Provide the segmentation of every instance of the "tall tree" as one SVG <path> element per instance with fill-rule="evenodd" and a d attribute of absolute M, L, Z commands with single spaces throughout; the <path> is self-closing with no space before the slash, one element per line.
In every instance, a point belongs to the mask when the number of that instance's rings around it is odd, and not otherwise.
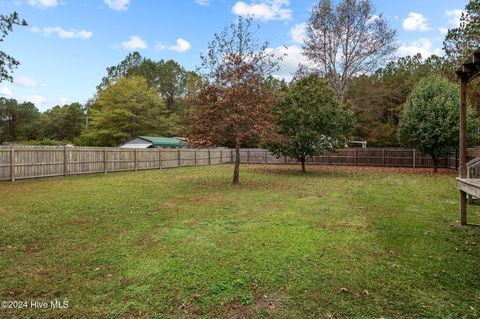
<path fill-rule="evenodd" d="M 459 137 L 459 101 L 460 99 L 458 86 L 453 84 L 446 79 L 436 76 L 431 76 L 420 81 L 415 87 L 410 95 L 408 96 L 402 116 L 399 129 L 399 137 L 402 144 L 408 147 L 412 147 L 431 156 L 433 161 L 435 173 L 438 169 L 438 164 L 441 156 L 449 155 L 452 151 L 458 147 Z M 470 141 L 474 136 L 474 120 L 468 120 L 469 126 L 469 133 Z M 471 119 L 474 113 L 469 107 L 469 115 Z"/>
<path fill-rule="evenodd" d="M 1 132 L 0 141 L 7 141 L 28 140 L 36 137 L 37 131 L 36 126 L 36 122 L 40 114 L 38 110 L 34 105 L 35 104 L 29 102 L 19 103 L 14 99 L 7 99 L 3 97 L 0 97 L 0 108 Z"/>
<path fill-rule="evenodd" d="M 346 138 L 353 123 L 353 117 L 350 111 L 340 105 L 333 91 L 325 80 L 320 79 L 318 75 L 311 75 L 294 82 L 287 91 L 285 99 L 278 103 L 275 109 L 278 121 L 278 132 L 282 138 L 279 142 L 269 144 L 269 148 L 276 156 L 287 156 L 295 159 L 301 163 L 304 173 L 306 158 L 322 154 L 326 150 L 345 146 Z"/>
<path fill-rule="evenodd" d="M 56 106 L 42 114 L 39 121 L 40 136 L 44 138 L 63 141 L 72 141 L 81 134 L 85 125 L 85 116 L 84 107 L 79 103 L 72 103 L 72 104 L 61 106 Z"/>
<path fill-rule="evenodd" d="M 452 65 L 442 57 L 434 56 L 424 59 L 418 54 L 414 56 L 403 57 L 395 61 L 390 62 L 384 67 L 371 74 L 364 74 L 353 79 L 347 94 L 348 99 L 352 104 L 356 119 L 354 133 L 356 139 L 366 140 L 369 145 L 385 147 L 399 146 L 397 130 L 404 103 L 415 85 L 422 79 L 433 74 L 444 76 L 455 76 Z"/>
<path fill-rule="evenodd" d="M 133 52 L 126 56 L 118 65 L 107 68 L 107 75 L 102 79 L 101 83 L 97 88 L 97 92 L 113 84 L 120 79 L 132 76 L 143 76 L 147 81 L 148 85 L 156 90 L 163 98 L 168 110 L 174 112 L 180 107 L 182 98 L 186 95 L 188 82 L 187 84 L 188 77 L 192 72 L 188 72 L 179 64 L 172 60 L 161 60 L 157 62 L 147 58 L 142 57 L 139 52 Z"/>
<path fill-rule="evenodd" d="M 27 26 L 27 22 L 24 20 L 19 18 L 17 11 L 7 15 L 0 14 L 0 42 L 3 42 L 5 38 L 9 33 L 13 31 L 13 27 L 16 25 L 23 26 Z M 0 82 L 5 80 L 12 81 L 13 79 L 12 74 L 12 70 L 19 65 L 19 61 L 5 52 L 0 49 Z"/>
<path fill-rule="evenodd" d="M 345 103 L 347 89 L 352 79 L 359 74 L 368 73 L 376 69 L 391 57 L 397 49 L 396 36 L 396 31 L 390 27 L 385 18 L 381 15 L 376 15 L 371 0 L 341 0 L 335 7 L 331 0 L 321 0 L 313 9 L 307 25 L 307 33 L 304 46 L 304 54 L 313 63 L 320 74 L 327 79 L 341 101 Z"/>
<path fill-rule="evenodd" d="M 175 133 L 175 128 L 176 120 L 175 116 L 169 117 L 163 101 L 154 89 L 149 87 L 145 78 L 136 76 L 119 79 L 115 84 L 114 84 L 101 91 L 92 106 L 91 127 L 76 141 L 81 144 L 108 146 L 118 145 L 140 135 L 164 135 L 169 136 Z"/>
<path fill-rule="evenodd" d="M 268 42 L 260 43 L 254 36 L 256 30 L 252 28 L 252 19 L 239 17 L 237 21 L 232 23 L 229 28 L 225 28 L 223 32 L 216 34 L 210 43 L 206 54 L 202 56 L 202 66 L 205 71 L 207 80 L 203 83 L 193 111 L 188 134 L 193 143 L 206 145 L 219 144 L 234 141 L 236 157 L 233 178 L 233 184 L 239 184 L 240 148 L 246 139 L 253 137 L 264 139 L 271 132 L 274 121 L 272 111 L 274 104 L 273 96 L 264 84 L 264 79 L 278 68 L 278 60 L 275 56 L 275 52 L 268 51 Z"/>
<path fill-rule="evenodd" d="M 460 27 L 449 29 L 444 41 L 444 51 L 451 62 L 458 62 L 471 54 L 476 49 L 480 47 L 480 0 L 470 0 L 460 18 Z"/>

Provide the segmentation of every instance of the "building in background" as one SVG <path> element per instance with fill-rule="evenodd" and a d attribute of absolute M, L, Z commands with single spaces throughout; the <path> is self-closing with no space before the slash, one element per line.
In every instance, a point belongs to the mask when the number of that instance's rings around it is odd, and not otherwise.
<path fill-rule="evenodd" d="M 167 137 L 140 136 L 130 141 L 119 147 L 124 148 L 189 148 L 190 144 L 185 141 L 184 139 L 175 137 L 171 138 Z"/>

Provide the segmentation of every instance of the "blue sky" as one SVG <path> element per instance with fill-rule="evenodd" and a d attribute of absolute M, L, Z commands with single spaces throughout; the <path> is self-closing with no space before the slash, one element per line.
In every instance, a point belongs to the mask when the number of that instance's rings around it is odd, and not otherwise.
<path fill-rule="evenodd" d="M 174 0 L 10 0 L 0 0 L 0 13 L 6 14 L 16 10 L 30 25 L 24 28 L 17 27 L 1 44 L 1 49 L 12 55 L 20 61 L 21 65 L 14 73 L 14 83 L 0 82 L 0 95 L 34 102 L 41 111 L 56 105 L 79 101 L 83 102 L 92 97 L 107 67 L 118 63 L 130 52 L 136 49 L 144 56 L 154 59 L 174 59 L 188 69 L 193 69 L 200 63 L 199 54 L 205 50 L 214 33 L 219 32 L 239 15 L 254 14 L 261 28 L 259 38 L 269 41 L 272 49 L 287 45 L 287 56 L 282 63 L 278 76 L 288 78 L 301 60 L 301 41 L 303 26 L 315 1 L 311 0 Z M 440 54 L 445 31 L 458 25 L 458 17 L 468 0 L 373 0 L 377 14 L 383 14 L 398 32 L 399 51 L 398 57 L 419 52 L 424 56 L 434 53 Z"/>

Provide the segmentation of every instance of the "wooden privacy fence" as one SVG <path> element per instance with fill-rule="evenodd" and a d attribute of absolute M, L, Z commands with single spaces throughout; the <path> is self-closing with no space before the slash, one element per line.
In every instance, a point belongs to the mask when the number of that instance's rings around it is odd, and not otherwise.
<path fill-rule="evenodd" d="M 10 180 L 57 176 L 77 175 L 84 174 L 142 170 L 220 164 L 232 162 L 231 150 L 227 149 L 138 149 L 112 148 L 72 147 L 16 146 L 14 147 L 0 147 L 0 180 Z"/>
<path fill-rule="evenodd" d="M 77 175 L 84 174 L 142 170 L 232 163 L 235 159 L 235 152 L 230 149 L 137 149 L 115 148 L 80 147 L 14 146 L 16 147 L 0 147 L 0 180 L 10 180 L 57 176 Z M 410 149 L 390 148 L 352 148 L 348 149 L 342 149 L 311 158 L 306 161 L 310 164 L 343 165 L 402 167 L 432 167 L 432 161 L 430 157 Z M 277 158 L 265 149 L 240 149 L 240 159 L 241 163 L 264 164 L 285 164 L 293 163 L 297 161 L 285 157 Z M 439 168 L 456 168 L 457 161 L 454 155 L 440 160 Z"/>
<path fill-rule="evenodd" d="M 327 152 L 320 156 L 317 156 L 307 159 L 307 164 L 342 165 L 374 166 L 395 167 L 410 167 L 414 168 L 419 167 L 433 167 L 433 163 L 430 156 L 418 153 L 417 151 L 411 149 L 393 148 L 350 148 L 348 149 L 340 149 L 334 152 Z M 296 161 L 286 157 L 277 157 L 273 155 L 268 151 L 263 149 L 241 149 L 240 154 L 240 159 L 241 163 L 271 164 L 281 164 L 296 163 Z M 449 157 L 440 159 L 439 168 L 456 168 L 456 157 L 453 155 Z"/>

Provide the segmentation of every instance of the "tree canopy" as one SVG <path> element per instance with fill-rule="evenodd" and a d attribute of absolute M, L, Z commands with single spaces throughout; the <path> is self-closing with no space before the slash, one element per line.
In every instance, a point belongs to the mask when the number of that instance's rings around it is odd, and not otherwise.
<path fill-rule="evenodd" d="M 353 123 L 353 118 L 351 112 L 340 105 L 333 91 L 325 80 L 314 74 L 296 81 L 288 88 L 284 99 L 275 106 L 275 113 L 277 117 L 278 132 L 281 137 L 280 142 L 269 143 L 269 148 L 276 156 L 286 156 L 295 159 L 301 163 L 303 172 L 305 169 L 305 162 L 308 157 L 322 154 L 326 149 L 331 150 L 345 145 L 349 131 Z"/>
<path fill-rule="evenodd" d="M 460 21 L 460 26 L 456 28 L 450 29 L 448 31 L 444 41 L 444 51 L 451 62 L 457 63 L 467 57 L 476 49 L 480 47 L 480 0 L 470 0 L 466 6 L 464 11 L 461 16 Z"/>
<path fill-rule="evenodd" d="M 434 170 L 437 171 L 439 158 L 449 154 L 458 147 L 459 139 L 459 117 L 460 115 L 459 104 L 460 99 L 458 86 L 449 82 L 447 79 L 436 76 L 432 76 L 423 79 L 416 85 L 406 101 L 404 111 L 402 115 L 399 130 L 399 138 L 404 146 L 411 147 L 416 149 L 431 156 L 434 164 Z M 469 134 L 471 140 L 473 138 L 475 125 L 473 120 L 469 119 Z M 473 113 L 469 107 L 469 115 L 472 119 Z"/>
<path fill-rule="evenodd" d="M 239 183 L 240 147 L 248 138 L 255 137 L 265 139 L 272 130 L 274 97 L 264 84 L 266 78 L 278 67 L 278 61 L 273 53 L 268 51 L 268 42 L 261 43 L 254 37 L 255 31 L 252 27 L 252 19 L 240 18 L 219 34 L 215 34 L 214 38 L 209 44 L 207 52 L 202 58 L 202 64 L 206 78 L 197 97 L 195 107 L 191 116 L 191 122 L 188 132 L 191 141 L 199 145 L 209 145 L 220 144 L 233 141 L 236 151 L 236 158 L 233 179 L 234 184 Z"/>
<path fill-rule="evenodd" d="M 332 0 L 321 0 L 314 7 L 307 25 L 307 33 L 304 45 L 304 54 L 315 66 L 315 70 L 328 80 L 341 102 L 345 102 L 347 89 L 352 79 L 361 74 L 368 73 L 380 66 L 386 61 L 393 56 L 397 49 L 396 36 L 396 31 L 390 27 L 386 19 L 381 15 L 376 15 L 371 0 L 361 0 L 357 1 L 343 0 L 334 3 Z"/>
<path fill-rule="evenodd" d="M 78 142 L 82 144 L 95 145 L 112 146 L 121 144 L 140 135 L 155 135 L 170 136 L 176 132 L 176 128 L 173 124 L 177 122 L 174 116 L 168 116 L 168 112 L 162 99 L 154 89 L 149 87 L 146 79 L 138 76 L 131 76 L 129 77 L 120 79 L 114 84 L 99 92 L 97 99 L 93 101 L 92 107 L 91 128 L 80 137 Z"/>
<path fill-rule="evenodd" d="M 16 25 L 21 26 L 27 26 L 27 22 L 23 19 L 20 19 L 17 12 L 14 12 L 8 15 L 0 14 L 0 42 L 3 42 L 8 34 L 13 31 L 13 27 Z M 12 74 L 12 70 L 19 65 L 19 61 L 5 52 L 0 49 L 0 82 L 5 80 L 12 81 L 13 79 Z"/>

